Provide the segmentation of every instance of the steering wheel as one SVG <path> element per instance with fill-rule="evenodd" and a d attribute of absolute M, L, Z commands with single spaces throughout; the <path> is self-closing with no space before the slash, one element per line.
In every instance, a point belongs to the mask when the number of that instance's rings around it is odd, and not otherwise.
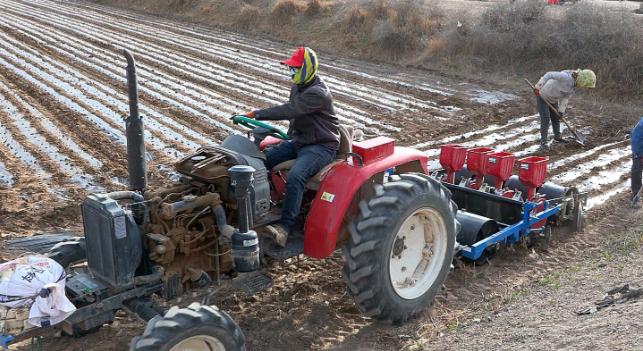
<path fill-rule="evenodd" d="M 257 127 L 265 128 L 269 131 L 269 135 L 279 139 L 285 140 L 289 140 L 290 138 L 288 135 L 278 128 L 272 126 L 266 123 L 241 115 L 234 115 L 231 119 L 234 124 L 238 124 L 243 126 L 249 129 L 253 129 Z"/>

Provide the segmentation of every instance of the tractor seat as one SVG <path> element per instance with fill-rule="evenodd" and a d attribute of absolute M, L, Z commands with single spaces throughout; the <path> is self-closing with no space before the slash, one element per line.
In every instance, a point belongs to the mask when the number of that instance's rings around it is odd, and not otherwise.
<path fill-rule="evenodd" d="M 339 126 L 340 136 L 340 141 L 339 148 L 336 154 L 336 159 L 332 162 L 324 167 L 316 174 L 310 178 L 306 185 L 306 188 L 315 191 L 319 189 L 319 186 L 322 176 L 326 173 L 336 164 L 344 161 L 348 153 L 352 152 L 352 128 L 341 125 Z M 287 171 L 294 165 L 295 159 L 285 161 L 273 167 L 273 171 Z"/>

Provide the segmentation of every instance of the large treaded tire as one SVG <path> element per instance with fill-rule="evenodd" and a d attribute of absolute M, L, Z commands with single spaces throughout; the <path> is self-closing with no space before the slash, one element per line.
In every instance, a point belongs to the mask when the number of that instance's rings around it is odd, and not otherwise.
<path fill-rule="evenodd" d="M 186 308 L 173 307 L 163 316 L 156 316 L 148 322 L 143 334 L 133 338 L 130 344 L 130 351 L 168 351 L 181 342 L 191 337 L 200 336 L 213 337 L 228 351 L 245 351 L 245 338 L 240 328 L 228 314 L 213 306 L 202 305 L 196 302 L 191 304 Z"/>
<path fill-rule="evenodd" d="M 440 289 L 450 270 L 455 250 L 455 238 L 459 225 L 455 218 L 457 207 L 451 199 L 451 192 L 432 177 L 419 173 L 407 173 L 399 176 L 395 175 L 390 177 L 387 183 L 375 185 L 375 195 L 368 201 L 361 201 L 359 205 L 360 213 L 349 226 L 350 237 L 348 243 L 344 248 L 345 264 L 342 272 L 350 294 L 360 310 L 368 316 L 376 319 L 385 320 L 395 324 L 400 324 L 415 316 L 429 306 Z M 443 219 L 446 227 L 446 250 L 436 279 L 422 295 L 413 299 L 405 299 L 396 293 L 389 274 L 389 264 L 395 238 L 404 221 L 417 210 L 427 207 L 436 210 Z"/>
<path fill-rule="evenodd" d="M 65 270 L 73 263 L 85 260 L 87 259 L 85 240 L 84 236 L 70 240 L 62 242 L 55 245 L 48 251 L 47 256 L 60 264 Z"/>

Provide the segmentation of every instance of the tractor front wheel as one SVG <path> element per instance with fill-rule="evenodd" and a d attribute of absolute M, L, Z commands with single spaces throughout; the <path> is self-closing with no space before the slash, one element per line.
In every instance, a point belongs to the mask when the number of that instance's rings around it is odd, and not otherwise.
<path fill-rule="evenodd" d="M 349 225 L 350 239 L 344 250 L 346 262 L 343 271 L 345 280 L 358 308 L 371 317 L 388 321 L 398 324 L 403 323 L 429 306 L 443 283 L 450 269 L 454 253 L 457 222 L 455 218 L 457 208 L 450 198 L 450 192 L 436 180 L 425 175 L 413 173 L 390 177 L 387 183 L 375 186 L 375 196 L 367 201 L 360 201 L 360 215 Z"/>
<path fill-rule="evenodd" d="M 213 306 L 202 305 L 195 302 L 185 308 L 173 307 L 162 317 L 158 315 L 149 321 L 142 336 L 135 337 L 130 344 L 130 351 L 245 351 L 245 340 L 242 331 L 229 315 Z"/>

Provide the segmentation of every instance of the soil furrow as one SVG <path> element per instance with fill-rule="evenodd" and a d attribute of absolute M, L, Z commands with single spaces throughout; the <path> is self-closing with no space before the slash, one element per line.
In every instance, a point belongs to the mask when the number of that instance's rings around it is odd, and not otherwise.
<path fill-rule="evenodd" d="M 285 71 L 276 63 L 292 49 L 285 44 L 96 5 L 41 0 L 36 2 L 0 0 L 0 100 L 0 136 L 8 134 L 21 150 L 0 144 L 0 231 L 21 234 L 58 227 L 77 227 L 81 224 L 78 204 L 86 192 L 75 186 L 55 192 L 70 172 L 94 174 L 98 182 L 110 190 L 125 188 L 126 167 L 122 117 L 127 111 L 123 61 L 113 43 L 129 48 L 137 58 L 142 113 L 146 121 L 153 160 L 149 162 L 150 186 L 168 182 L 172 158 L 165 151 L 172 149 L 183 151 L 203 141 L 218 140 L 226 133 L 240 131 L 227 120 L 228 114 L 285 101 L 288 91 Z M 493 312 L 531 283 L 568 263 L 570 257 L 582 257 L 594 249 L 601 231 L 585 232 L 570 236 L 554 233 L 555 238 L 544 251 L 515 245 L 500 251 L 484 266 L 458 261 L 432 307 L 415 321 L 402 326 L 378 326 L 358 311 L 339 274 L 343 261 L 339 252 L 324 261 L 301 259 L 270 267 L 266 272 L 275 278 L 273 287 L 254 296 L 225 292 L 213 297 L 219 307 L 231 314 L 244 330 L 248 349 L 277 350 L 287 345 L 297 349 L 418 349 L 453 325 L 480 313 L 496 318 Z M 436 84 L 444 76 L 416 70 L 341 59 L 324 64 L 322 72 L 334 91 L 343 123 L 367 127 L 369 135 L 384 134 L 397 138 L 396 145 L 412 145 L 428 154 L 432 163 L 437 163 L 439 144 L 460 143 L 470 147 L 485 146 L 514 153 L 518 157 L 534 154 L 539 145 L 539 120 L 525 97 L 488 106 L 471 100 L 485 92 L 470 84 Z M 584 149 L 575 144 L 551 144 L 548 179 L 588 193 L 588 221 L 609 219 L 605 214 L 625 204 L 630 164 L 628 141 L 617 141 L 609 126 L 594 122 L 580 110 L 570 118 L 592 128 L 591 144 Z M 140 334 L 144 323 L 124 318 L 82 339 L 46 338 L 48 349 L 125 349 L 132 335 Z M 43 178 L 24 162 L 28 153 L 50 178 Z M 11 176 L 13 185 L 7 187 L 1 182 Z M 15 106 L 18 112 L 3 107 L 6 103 Z M 57 167 L 68 160 L 70 167 Z M 169 303 L 189 303 L 186 299 Z"/>
<path fill-rule="evenodd" d="M 14 182 L 14 177 L 12 173 L 11 173 L 7 170 L 7 166 L 1 161 L 0 162 L 0 188 L 11 188 Z M 5 191 L 1 190 L 0 190 L 0 194 L 1 194 Z"/>
<path fill-rule="evenodd" d="M 93 177 L 84 172 L 81 168 L 73 164 L 72 160 L 61 152 L 58 147 L 48 142 L 40 133 L 28 120 L 24 113 L 17 107 L 10 102 L 4 94 L 6 87 L 0 81 L 0 97 L 2 97 L 2 101 L 0 101 L 0 119 L 5 127 L 12 133 L 15 140 L 21 143 L 24 148 L 31 154 L 35 156 L 38 161 L 47 171 L 53 175 L 52 179 L 59 184 L 65 184 L 70 181 L 79 185 L 84 188 L 89 188 Z"/>
<path fill-rule="evenodd" d="M 51 186 L 50 179 L 51 175 L 47 174 L 38 164 L 36 158 L 32 155 L 15 140 L 5 126 L 8 125 L 4 111 L 0 111 L 0 159 L 6 172 L 12 175 L 12 187 L 0 189 L 0 227 L 3 233 L 7 231 L 12 232 L 19 232 L 24 228 L 34 224 L 29 214 L 54 209 L 70 199 L 62 196 L 66 195 L 66 191 L 56 191 Z"/>
<path fill-rule="evenodd" d="M 558 174 L 552 177 L 551 174 L 549 177 L 553 182 L 568 183 L 579 179 L 593 173 L 595 170 L 608 169 L 616 163 L 626 158 L 631 158 L 631 147 L 626 147 L 624 148 L 615 148 L 603 153 L 592 159 L 576 165 L 567 167 L 565 171 Z"/>
<path fill-rule="evenodd" d="M 363 88 L 362 92 L 366 93 L 365 97 L 370 97 L 372 103 L 378 103 L 377 98 L 373 99 L 372 95 L 368 95 L 375 87 L 376 92 L 385 92 L 395 97 L 391 102 L 396 103 L 395 99 L 401 99 L 409 103 L 416 103 L 421 107 L 425 105 L 427 100 L 432 101 L 443 98 L 450 93 L 434 89 L 423 89 L 422 85 L 404 84 L 398 81 L 374 76 L 361 72 L 355 72 L 354 67 L 350 69 L 342 69 L 334 64 L 324 63 L 324 72 L 332 72 L 329 76 L 331 83 L 346 86 L 348 82 L 342 79 L 342 75 L 350 75 L 350 83 L 355 83 L 359 81 Z M 199 45 L 202 41 L 211 42 L 218 42 L 220 46 L 232 50 L 228 52 L 249 52 L 253 54 L 253 60 L 264 59 L 269 59 L 274 72 L 280 72 L 280 67 L 273 63 L 280 61 L 291 48 L 282 46 L 280 51 L 268 50 L 261 48 L 268 45 L 265 41 L 254 45 L 251 39 L 239 36 L 235 33 L 218 30 L 197 25 L 198 32 L 187 28 L 173 26 L 157 21 L 152 21 L 131 16 L 127 16 L 126 20 L 158 28 L 162 27 L 165 31 L 178 35 L 199 39 L 195 44 Z M 354 95 L 352 90 L 340 90 L 349 96 Z M 406 87 L 413 93 L 405 96 L 399 92 L 405 92 Z M 426 108 L 440 108 L 438 105 L 429 104 Z M 107 12 L 104 17 L 114 16 L 114 14 Z"/>
<path fill-rule="evenodd" d="M 49 143 L 55 144 L 58 148 L 66 150 L 65 155 L 71 159 L 79 166 L 88 171 L 95 171 L 101 167 L 102 163 L 82 149 L 77 143 L 70 139 L 68 132 L 64 132 L 45 115 L 46 111 L 42 112 L 43 109 L 32 105 L 32 102 L 28 102 L 17 93 L 17 87 L 13 86 L 2 86 L 6 89 L 2 91 L 10 102 L 20 110 L 25 117 L 38 131 L 42 135 L 46 137 Z"/>
<path fill-rule="evenodd" d="M 12 177 L 16 190 L 25 184 L 38 184 L 40 190 L 45 189 L 45 185 L 42 179 L 43 172 L 37 172 L 31 161 L 35 161 L 34 157 L 25 160 L 26 151 L 16 142 L 9 143 L 6 138 L 9 133 L 4 126 L 4 122 L 0 127 L 0 140 L 3 140 L 0 144 L 0 158 L 3 163 L 3 167 Z M 0 203 L 0 209 L 10 204 L 10 202 L 3 199 Z M 21 150 L 17 150 L 18 146 Z"/>
<path fill-rule="evenodd" d="M 157 26 L 152 26 L 139 23 L 138 32 L 145 33 L 156 33 L 158 37 L 168 41 L 172 38 L 177 38 L 174 43 L 190 48 L 198 53 L 205 51 L 207 52 L 216 53 L 216 58 L 220 59 L 224 57 L 228 60 L 229 64 L 233 64 L 241 62 L 252 67 L 259 64 L 266 68 L 271 68 L 270 72 L 278 77 L 282 76 L 283 68 L 278 63 L 277 56 L 267 61 L 265 55 L 257 55 L 250 51 L 243 51 L 243 55 L 239 55 L 242 51 L 229 45 L 220 45 L 215 43 L 209 38 L 206 40 L 199 39 L 198 36 L 180 34 L 162 29 Z M 342 91 L 353 95 L 357 95 L 367 99 L 372 99 L 373 104 L 379 104 L 385 101 L 393 108 L 401 108 L 406 107 L 404 103 L 415 104 L 419 107 L 435 108 L 435 106 L 426 104 L 413 98 L 409 99 L 395 92 L 391 93 L 379 89 L 377 85 L 366 87 L 359 85 L 347 88 L 350 84 L 346 82 L 339 80 L 332 76 L 328 76 L 329 82 L 334 84 L 334 90 Z M 105 21 L 104 16 L 99 16 L 94 12 L 86 12 L 82 15 L 84 19 L 91 19 L 100 23 Z M 121 29 L 124 24 L 128 28 L 136 27 L 132 25 L 132 21 L 126 21 L 116 20 L 112 17 L 110 22 L 115 26 L 121 22 Z"/>
<path fill-rule="evenodd" d="M 43 164 L 42 158 L 39 158 L 37 152 L 34 152 L 33 148 L 15 128 L 9 119 L 7 112 L 0 105 L 0 140 L 5 147 L 25 166 L 31 169 L 34 177 L 39 177 L 43 179 L 48 179 L 53 176 L 60 177 L 56 173 L 56 169 L 47 164 Z"/>
<path fill-rule="evenodd" d="M 617 185 L 607 189 L 608 190 L 602 189 L 599 193 L 592 196 L 588 197 L 587 202 L 586 209 L 589 210 L 597 206 L 603 205 L 610 199 L 631 189 L 630 188 L 631 181 L 628 179 L 623 181 L 622 181 Z"/>
<path fill-rule="evenodd" d="M 397 132 L 395 136 L 399 138 L 401 143 L 403 143 L 410 138 L 421 138 L 423 133 L 433 134 L 437 129 L 438 134 L 439 132 L 449 128 L 447 125 L 443 126 L 436 126 L 433 124 L 429 126 L 425 124 L 418 125 L 412 122 L 417 117 L 414 113 L 413 116 L 409 116 L 407 125 L 404 125 L 408 128 L 419 132 L 415 134 L 403 133 L 398 133 Z M 460 123 L 466 123 L 469 121 L 463 121 Z M 387 115 L 382 117 L 388 117 Z M 379 128 L 375 128 L 376 131 Z"/>
<path fill-rule="evenodd" d="M 153 96 L 155 100 L 162 101 L 166 105 L 173 105 L 173 107 L 190 111 L 194 114 L 205 117 L 208 117 L 202 113 L 195 110 L 191 107 L 184 105 L 168 95 L 177 96 L 177 91 L 186 89 L 185 87 L 179 86 L 174 86 L 173 89 L 164 88 L 154 82 L 154 81 L 159 79 L 151 74 L 149 74 L 147 82 L 151 85 L 156 87 L 164 91 L 165 95 L 157 93 L 156 91 L 149 89 L 144 85 L 140 85 L 140 90 L 144 93 L 148 93 Z M 209 106 L 203 106 L 203 104 L 194 104 L 200 106 L 210 113 L 219 116 L 226 123 L 228 123 L 227 118 L 230 116 L 231 112 L 224 112 L 210 108 Z M 235 130 L 220 121 L 216 121 L 208 118 L 209 121 L 216 126 L 229 131 L 233 131 Z M 86 39 L 89 36 L 96 37 L 100 35 L 96 33 L 83 32 L 83 35 Z M 121 74 L 117 76 L 115 72 L 105 73 L 110 76 L 116 75 L 113 77 L 119 80 L 123 79 Z M 115 49 L 110 45 L 106 44 L 103 42 L 99 42 L 101 46 L 105 47 L 111 50 Z M 103 68 L 99 68 L 100 72 L 107 72 Z M 149 70 L 151 73 L 157 71 L 154 68 Z M 107 39 L 110 42 L 114 40 L 112 37 Z M 97 64 L 104 65 L 107 63 L 101 62 Z M 110 70 L 114 70 L 113 66 L 109 66 Z M 146 75 L 145 71 L 143 71 L 143 77 L 147 76 Z M 47 26 L 48 22 L 41 22 Z M 36 17 L 24 15 L 27 17 L 34 18 Z M 140 62 L 140 58 L 137 54 L 137 57 Z M 77 34 L 77 30 L 72 31 Z M 122 58 L 118 60 L 122 63 Z M 134 51 L 134 53 L 138 53 L 138 51 Z M 184 99 L 192 99 L 187 97 Z M 95 67 L 97 65 L 91 64 Z M 144 65 L 142 68 L 146 68 Z"/>
<path fill-rule="evenodd" d="M 589 177 L 582 179 L 577 179 L 574 181 L 570 181 L 569 185 L 573 185 L 578 188 L 582 192 L 589 191 L 595 189 L 599 192 L 603 186 L 608 186 L 617 182 L 623 177 L 628 176 L 631 168 L 631 158 L 626 158 L 612 162 L 613 168 L 599 170 Z"/>
<path fill-rule="evenodd" d="M 412 147 L 420 149 L 430 146 L 438 146 L 442 144 L 457 143 L 469 139 L 473 137 L 478 138 L 486 135 L 492 132 L 505 132 L 511 128 L 531 123 L 537 117 L 533 116 L 520 117 L 509 121 L 509 122 L 501 124 L 495 124 L 480 130 L 474 130 L 469 132 L 457 134 L 441 138 L 440 140 L 428 141 L 413 145 Z"/>
<path fill-rule="evenodd" d="M 172 98 L 167 95 L 158 95 L 152 96 L 148 91 L 149 80 L 158 79 L 149 75 L 144 69 L 139 69 L 138 74 L 145 86 L 141 95 L 141 112 L 146 115 L 182 135 L 177 135 L 172 132 L 167 134 L 175 140 L 181 139 L 182 143 L 190 147 L 197 147 L 193 142 L 199 143 L 210 142 L 220 131 L 201 116 L 193 116 L 165 102 Z M 123 67 L 117 67 L 109 62 L 121 60 L 121 58 L 103 49 L 92 50 L 89 43 L 80 44 L 84 51 L 80 52 L 75 48 L 69 45 L 70 40 L 68 36 L 61 37 L 68 44 L 57 42 L 57 46 L 48 47 L 42 50 L 52 50 L 59 54 L 58 58 L 70 65 L 75 65 L 83 73 L 106 85 L 113 87 L 117 90 L 113 95 L 124 102 L 124 97 L 128 95 L 125 90 L 125 82 L 122 76 Z M 100 54 L 100 59 L 95 64 L 86 60 L 74 61 L 76 56 L 85 57 L 93 57 Z M 38 36 L 39 35 L 25 28 L 21 28 L 26 34 L 20 38 L 30 35 Z M 208 138 L 201 132 L 210 136 Z M 171 92 L 178 92 L 176 89 Z M 178 85 L 173 88 L 178 89 Z"/>
<path fill-rule="evenodd" d="M 168 52 L 166 46 L 153 44 L 151 42 L 160 41 L 165 45 L 169 43 L 173 45 L 179 45 L 174 49 L 178 52 L 186 51 L 182 42 L 172 42 L 171 39 L 162 38 L 138 32 L 125 28 L 114 26 L 116 32 L 106 30 L 105 28 L 101 28 L 103 32 L 110 32 L 120 37 L 127 34 L 131 40 L 139 44 L 139 47 L 145 47 L 147 51 L 156 51 L 159 58 L 169 57 L 173 61 L 164 60 L 166 65 L 175 65 L 181 61 L 186 62 L 186 66 L 190 67 L 199 64 L 199 68 L 204 71 L 212 71 L 211 66 L 216 66 L 212 61 L 221 55 L 208 56 L 209 61 L 199 60 L 195 56 L 179 55 Z M 225 81 L 228 85 L 223 86 L 222 88 L 233 89 L 239 93 L 244 94 L 249 90 L 253 91 L 259 99 L 268 103 L 273 104 L 278 103 L 285 100 L 286 89 L 272 92 L 265 89 L 268 85 L 258 88 L 251 85 L 244 84 L 242 88 L 234 88 L 239 83 L 234 80 L 246 75 L 238 70 L 230 70 L 220 67 L 223 71 L 217 71 L 218 75 L 213 76 L 212 78 Z M 369 123 L 375 123 L 366 117 L 364 111 L 351 112 L 350 110 L 356 111 L 353 107 L 345 106 L 341 103 L 337 103 L 338 109 L 344 115 L 350 116 L 351 118 L 362 119 Z M 83 26 L 94 26 L 97 25 L 88 23 L 86 18 L 79 18 L 79 22 L 73 22 L 74 25 Z M 199 55 L 203 51 L 211 50 L 207 47 L 200 48 L 192 48 L 194 55 Z M 248 76 L 244 79 L 251 82 L 257 79 L 252 76 Z M 271 95 L 273 99 L 267 99 L 261 95 Z M 143 41 L 135 37 L 138 36 L 145 38 L 148 41 Z M 281 79 L 284 74 L 274 73 Z M 69 18 L 64 18 L 63 21 L 69 21 Z M 137 48 L 130 47 L 131 51 Z M 345 107 L 348 111 L 342 111 Z M 216 53 L 221 54 L 218 50 Z"/>
<path fill-rule="evenodd" d="M 600 151 L 602 155 L 605 151 L 609 151 L 614 148 L 621 147 L 627 144 L 630 141 L 623 140 L 600 145 L 591 149 L 578 153 L 562 159 L 557 160 L 548 165 L 548 170 L 552 171 L 551 174 L 557 174 L 560 170 L 564 169 L 568 169 L 576 166 L 583 163 L 587 158 L 601 157 L 595 155 Z"/>
<path fill-rule="evenodd" d="M 37 84 L 35 79 L 24 72 L 15 73 L 15 66 L 0 64 L 0 75 L 7 78 L 22 91 L 29 95 L 32 100 L 36 101 L 46 110 L 50 112 L 54 120 L 66 130 L 69 136 L 75 136 L 76 143 L 80 144 L 84 150 L 91 150 L 94 157 L 102 163 L 100 174 L 110 174 L 114 176 L 124 176 L 125 170 L 120 161 L 126 160 L 125 149 L 121 147 L 115 147 L 112 139 L 109 134 L 100 129 L 100 125 L 86 117 L 92 113 L 75 104 L 66 104 L 67 101 L 56 101 L 55 96 L 59 93 L 43 84 Z"/>
<path fill-rule="evenodd" d="M 163 27 L 167 31 L 174 33 L 202 39 L 209 42 L 215 41 L 238 52 L 254 52 L 263 57 L 279 62 L 292 48 L 265 40 L 260 40 L 236 34 L 236 33 L 195 24 L 177 25 L 176 21 L 168 24 L 163 18 L 151 17 L 144 18 L 112 8 L 106 8 L 96 5 L 79 5 L 90 10 L 94 13 L 100 13 L 106 18 L 120 17 L 128 21 L 142 23 L 147 26 Z M 415 99 L 421 100 L 438 101 L 454 94 L 444 89 L 440 89 L 438 84 L 414 84 L 401 81 L 399 77 L 392 79 L 376 76 L 357 70 L 364 66 L 363 62 L 344 67 L 339 63 L 331 63 L 327 62 L 323 64 L 325 72 L 330 72 L 337 76 L 349 76 L 350 81 L 362 80 L 385 91 L 403 91 Z M 278 45 L 278 49 L 264 49 Z"/>
<path fill-rule="evenodd" d="M 117 137 L 120 144 L 124 146 L 125 142 L 123 132 L 115 131 L 124 129 L 124 124 L 121 117 L 125 116 L 123 104 L 120 113 L 118 107 L 114 106 L 115 100 L 98 90 L 84 77 L 75 75 L 72 69 L 68 69 L 63 71 L 54 67 L 41 58 L 25 52 L 26 51 L 19 51 L 12 47 L 6 41 L 2 44 L 9 49 L 2 54 L 7 58 L 41 77 L 42 79 L 55 87 L 61 87 L 65 88 L 65 94 L 72 94 L 74 99 L 82 101 L 87 106 L 95 111 L 94 116 L 102 116 L 106 118 L 99 120 L 107 124 L 105 128 L 110 128 Z M 177 157 L 178 151 L 166 145 L 159 137 L 163 137 L 157 133 L 148 136 L 146 142 L 153 147 L 153 153 L 164 154 L 173 157 Z"/>
<path fill-rule="evenodd" d="M 471 140 L 465 141 L 458 141 L 458 145 L 469 147 L 493 146 L 500 151 L 510 148 L 514 145 L 519 145 L 521 141 L 530 141 L 535 136 L 540 137 L 537 131 L 539 130 L 539 122 L 534 121 L 522 126 L 516 128 L 495 132 L 477 137 Z M 440 148 L 427 151 L 428 155 L 433 156 L 438 155 Z M 509 143 L 497 145 L 500 142 L 507 141 L 509 139 Z"/>
<path fill-rule="evenodd" d="M 32 65 L 52 75 L 68 84 L 72 84 L 77 87 L 81 91 L 89 96 L 94 98 L 99 109 L 105 112 L 109 115 L 113 114 L 117 114 L 122 117 L 127 115 L 128 108 L 128 104 L 123 101 L 116 98 L 119 95 L 113 90 L 94 81 L 79 73 L 74 69 L 46 56 L 42 56 L 37 52 L 17 42 L 4 37 L 6 46 L 10 41 L 13 46 L 9 50 L 16 56 L 24 60 L 24 62 Z M 165 134 L 173 133 L 152 119 L 148 123 L 149 128 L 153 135 L 147 141 L 157 149 L 162 150 L 168 155 L 177 155 L 179 152 L 173 148 L 165 145 Z M 102 101 L 102 105 L 97 100 Z"/>
<path fill-rule="evenodd" d="M 91 69 L 93 65 L 85 60 L 76 58 L 79 57 L 85 58 L 94 56 L 94 52 L 90 51 L 82 52 L 68 52 L 56 47 L 49 47 L 46 43 L 42 43 L 29 36 L 34 33 L 24 34 L 11 28 L 7 28 L 7 32 L 24 43 L 29 43 L 30 47 L 37 51 L 40 56 L 47 56 L 55 58 L 54 64 L 60 68 L 73 67 L 79 73 L 88 78 L 91 84 L 112 97 L 118 101 L 118 108 L 122 113 L 127 100 L 126 86 L 124 77 L 120 80 L 115 79 L 116 75 L 108 77 L 107 72 Z M 169 118 L 148 107 L 152 105 L 146 103 L 145 99 L 142 99 L 140 109 L 142 113 L 150 118 L 156 128 L 160 130 L 165 137 L 173 142 L 178 141 L 189 148 L 193 148 L 199 146 L 193 142 L 202 142 L 208 139 L 204 136 L 199 134 Z M 122 75 L 123 68 L 118 66 L 118 70 Z M 115 60 L 116 58 L 109 57 L 108 60 Z M 65 44 L 57 43 L 61 46 Z"/>

